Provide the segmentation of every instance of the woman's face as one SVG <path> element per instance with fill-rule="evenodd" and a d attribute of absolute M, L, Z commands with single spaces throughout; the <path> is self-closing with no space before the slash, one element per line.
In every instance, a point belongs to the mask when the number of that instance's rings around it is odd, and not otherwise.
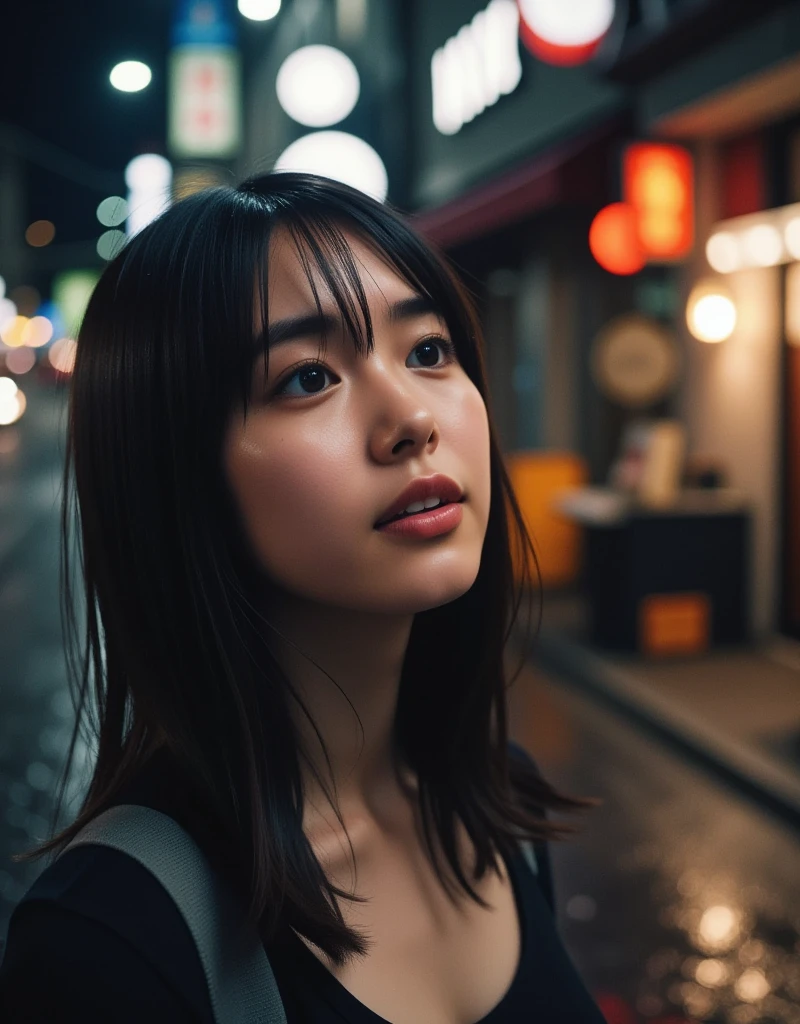
<path fill-rule="evenodd" d="M 375 349 L 360 357 L 340 326 L 329 332 L 327 352 L 311 372 L 292 373 L 301 361 L 318 359 L 319 334 L 305 333 L 270 348 L 269 377 L 264 379 L 262 357 L 255 360 L 251 407 L 244 425 L 240 412 L 233 417 L 225 443 L 225 469 L 254 548 L 273 583 L 295 596 L 330 606 L 382 613 L 413 613 L 448 603 L 465 593 L 476 580 L 489 515 L 490 495 L 490 452 L 488 420 L 483 399 L 460 364 L 443 349 L 418 347 L 436 336 L 450 338 L 445 323 L 434 313 L 420 311 L 409 317 L 389 318 L 392 306 L 415 295 L 414 290 L 356 236 L 344 232 L 354 254 L 372 318 Z M 398 537 L 373 528 L 382 513 L 414 478 L 442 473 L 454 479 L 465 495 L 461 523 L 450 532 L 428 539 Z M 270 329 L 288 318 L 313 317 L 318 313 L 310 285 L 291 238 L 283 229 L 272 236 L 269 255 L 268 317 Z M 321 277 L 315 277 L 323 313 L 338 318 L 338 310 Z"/>

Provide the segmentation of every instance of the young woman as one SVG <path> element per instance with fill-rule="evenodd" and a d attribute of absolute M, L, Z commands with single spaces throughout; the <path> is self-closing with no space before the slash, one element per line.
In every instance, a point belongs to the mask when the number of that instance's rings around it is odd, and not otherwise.
<path fill-rule="evenodd" d="M 490 409 L 481 336 L 467 293 L 447 264 L 388 206 L 326 178 L 281 172 L 182 199 L 135 237 L 108 266 L 94 291 L 80 332 L 71 387 L 62 526 L 63 583 L 77 718 L 57 805 L 60 810 L 92 680 L 97 750 L 88 792 L 73 823 L 22 859 L 61 852 L 87 823 L 112 805 L 137 802 L 167 812 L 187 830 L 239 895 L 249 922 L 259 928 L 289 1022 L 456 1024 L 603 1020 L 561 944 L 545 890 L 520 853 L 520 839 L 531 840 L 546 865 L 546 843 L 576 830 L 547 820 L 546 809 L 577 811 L 598 803 L 559 794 L 507 738 L 505 646 L 523 594 L 515 593 L 510 544 L 533 551 L 504 468 Z M 3 1020 L 211 1021 L 201 965 L 189 933 L 165 889 L 135 860 L 111 848 L 83 846 L 65 852 L 41 874 L 13 914 L 0 981 Z M 70 584 L 70 468 L 75 477 L 86 629 L 80 665 L 75 658 L 76 621 Z"/>

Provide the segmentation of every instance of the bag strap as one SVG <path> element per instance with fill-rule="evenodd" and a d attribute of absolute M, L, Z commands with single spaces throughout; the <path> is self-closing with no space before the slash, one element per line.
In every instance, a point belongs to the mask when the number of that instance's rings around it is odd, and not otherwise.
<path fill-rule="evenodd" d="M 273 972 L 262 943 L 255 930 L 245 926 L 241 909 L 228 888 L 213 870 L 197 844 L 174 819 L 156 809 L 130 804 L 122 804 L 110 808 L 91 821 L 64 850 L 81 845 L 100 845 L 112 847 L 135 859 L 152 874 L 172 898 L 190 930 L 203 965 L 216 1024 L 286 1024 L 286 1017 Z"/>

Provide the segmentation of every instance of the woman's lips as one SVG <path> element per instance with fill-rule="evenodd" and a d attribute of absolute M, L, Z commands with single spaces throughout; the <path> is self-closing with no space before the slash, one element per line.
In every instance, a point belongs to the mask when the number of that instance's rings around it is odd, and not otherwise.
<path fill-rule="evenodd" d="M 374 528 L 380 532 L 400 537 L 419 538 L 424 539 L 434 537 L 454 530 L 461 522 L 463 515 L 462 505 L 465 499 L 458 502 L 451 502 L 433 509 L 425 510 L 397 519 L 392 520 L 380 526 Z"/>

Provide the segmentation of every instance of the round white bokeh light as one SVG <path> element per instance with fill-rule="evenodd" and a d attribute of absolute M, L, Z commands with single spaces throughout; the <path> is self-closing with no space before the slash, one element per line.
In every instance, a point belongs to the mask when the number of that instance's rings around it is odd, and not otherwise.
<path fill-rule="evenodd" d="M 721 231 L 714 234 L 709 238 L 706 244 L 706 256 L 710 266 L 715 270 L 721 273 L 730 273 L 740 268 L 741 260 L 737 237 L 733 233 Z"/>
<path fill-rule="evenodd" d="M 112 85 L 120 91 L 131 92 L 141 91 L 150 83 L 152 76 L 150 68 L 144 63 L 137 61 L 125 61 L 116 65 L 112 70 L 109 77 Z"/>
<path fill-rule="evenodd" d="M 343 182 L 365 193 L 382 202 L 386 197 L 388 190 L 388 175 L 384 164 L 377 152 L 363 140 L 350 134 L 336 131 L 322 131 L 305 135 L 288 146 L 277 160 L 273 170 L 280 171 L 295 171 L 317 174 Z"/>
<path fill-rule="evenodd" d="M 723 341 L 730 337 L 737 323 L 737 309 L 732 297 L 725 288 L 712 282 L 701 281 L 691 291 L 687 304 L 686 316 L 687 324 L 692 335 L 700 341 L 714 343 Z"/>
<path fill-rule="evenodd" d="M 128 236 L 134 235 L 169 207 L 171 202 L 172 168 L 170 162 L 160 154 L 148 153 L 137 156 L 128 163 L 125 170 L 125 180 L 129 190 L 127 198 L 128 212 L 126 229 Z"/>
<path fill-rule="evenodd" d="M 772 224 L 759 224 L 747 230 L 743 236 L 743 245 L 749 264 L 757 266 L 770 266 L 778 264 L 781 260 L 783 253 L 783 245 L 780 233 Z"/>
<path fill-rule="evenodd" d="M 281 5 L 281 0 L 238 0 L 238 10 L 242 15 L 250 20 L 259 21 L 264 21 L 272 19 L 279 13 Z"/>
<path fill-rule="evenodd" d="M 172 169 L 170 162 L 164 157 L 158 154 L 146 153 L 133 158 L 127 165 L 125 171 L 125 182 L 129 189 L 136 190 L 142 189 L 147 190 L 163 188 L 167 188 L 171 185 Z"/>
<path fill-rule="evenodd" d="M 276 92 L 283 110 L 293 119 L 303 125 L 316 128 L 330 126 L 343 120 L 354 108 L 360 94 L 360 79 L 355 65 L 342 51 L 326 45 L 309 45 L 294 51 L 282 63 L 276 78 Z"/>
<path fill-rule="evenodd" d="M 520 0 L 520 15 L 533 32 L 547 43 L 563 46 L 581 46 L 589 44 L 603 36 L 611 26 L 615 12 L 615 0 L 572 0 L 569 4 L 562 0 Z"/>

